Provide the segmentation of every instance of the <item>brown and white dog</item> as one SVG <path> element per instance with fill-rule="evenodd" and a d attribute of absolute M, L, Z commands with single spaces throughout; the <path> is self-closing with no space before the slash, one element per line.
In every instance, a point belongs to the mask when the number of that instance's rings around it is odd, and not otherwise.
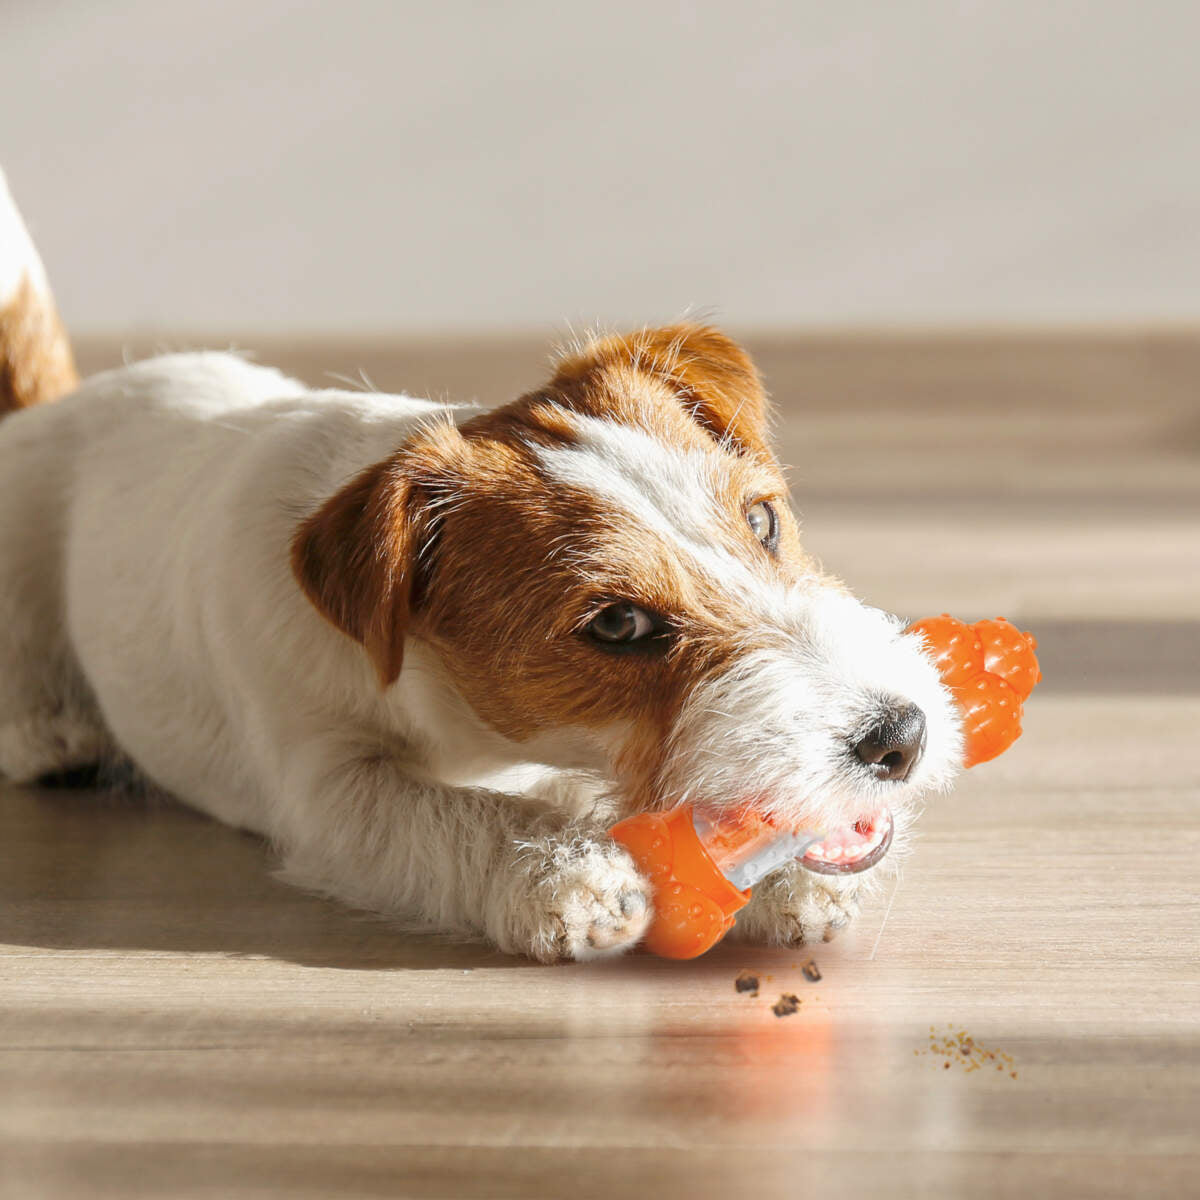
<path fill-rule="evenodd" d="M 34 250 L 0 180 L 0 408 L 26 408 L 0 424 L 0 772 L 19 782 L 115 756 L 194 807 L 273 839 L 291 880 L 424 928 L 485 935 L 501 948 L 551 961 L 622 949 L 638 941 L 650 913 L 649 887 L 605 830 L 622 814 L 692 800 L 715 806 L 750 805 L 831 833 L 822 851 L 766 880 L 738 921 L 740 936 L 787 945 L 831 935 L 852 913 L 860 886 L 923 791 L 947 784 L 961 755 L 956 715 L 932 665 L 895 619 L 861 604 L 806 557 L 767 436 L 766 398 L 746 354 L 716 329 L 687 324 L 592 340 L 561 361 L 545 387 L 491 412 L 399 396 L 319 391 L 224 353 L 169 355 L 99 375 L 49 405 L 73 383 L 70 359 Z"/>

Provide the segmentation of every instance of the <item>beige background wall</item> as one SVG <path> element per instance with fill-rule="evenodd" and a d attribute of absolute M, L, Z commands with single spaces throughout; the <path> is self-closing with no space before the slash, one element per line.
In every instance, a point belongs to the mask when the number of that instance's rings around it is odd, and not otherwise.
<path fill-rule="evenodd" d="M 68 320 L 79 333 L 130 328 L 357 331 L 552 327 L 566 319 L 645 320 L 701 306 L 740 326 L 1183 320 L 1200 317 L 1200 5 L 1193 3 L 934 2 L 668 3 L 285 3 L 280 0 L 210 0 L 202 5 L 143 0 L 0 0 L 0 155 L 46 257 Z"/>

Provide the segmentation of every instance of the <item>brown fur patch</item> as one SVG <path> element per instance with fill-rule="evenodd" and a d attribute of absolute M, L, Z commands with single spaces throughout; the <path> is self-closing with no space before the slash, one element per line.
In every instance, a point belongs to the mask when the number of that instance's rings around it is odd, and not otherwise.
<path fill-rule="evenodd" d="M 415 435 L 397 454 L 364 470 L 301 524 L 292 541 L 291 568 L 307 597 L 325 618 L 363 645 L 385 687 L 396 681 L 402 666 L 404 641 L 409 629 L 411 610 L 419 584 L 420 557 L 429 532 L 429 518 L 423 507 L 426 498 L 420 483 L 442 457 L 461 443 L 461 436 L 450 425 L 439 425 Z"/>
<path fill-rule="evenodd" d="M 78 377 L 69 343 L 52 299 L 34 289 L 27 274 L 10 301 L 0 312 L 0 414 L 56 399 L 78 385 Z"/>
<path fill-rule="evenodd" d="M 758 372 L 743 349 L 717 329 L 690 323 L 679 324 L 600 339 L 561 363 L 547 390 L 574 403 L 575 408 L 593 415 L 612 415 L 611 404 L 623 390 L 596 384 L 602 377 L 632 373 L 666 385 L 686 413 L 700 426 L 734 453 L 749 454 L 769 461 L 773 458 L 768 445 L 767 401 Z M 608 411 L 596 412 L 597 402 Z"/>

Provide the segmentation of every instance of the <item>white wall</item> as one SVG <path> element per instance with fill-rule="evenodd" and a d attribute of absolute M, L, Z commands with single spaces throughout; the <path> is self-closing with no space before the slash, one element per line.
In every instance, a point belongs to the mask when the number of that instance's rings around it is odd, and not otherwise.
<path fill-rule="evenodd" d="M 702 305 L 737 325 L 1190 319 L 1200 316 L 1200 3 L 904 0 L 705 3 L 287 3 L 282 0 L 0 0 L 0 154 L 55 280 L 64 314 L 76 330 L 415 330 L 554 325 L 566 318 L 640 322 Z"/>

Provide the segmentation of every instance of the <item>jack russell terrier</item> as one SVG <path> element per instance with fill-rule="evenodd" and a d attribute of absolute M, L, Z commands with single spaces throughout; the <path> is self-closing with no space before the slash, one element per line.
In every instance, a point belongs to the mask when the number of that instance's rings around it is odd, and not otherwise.
<path fill-rule="evenodd" d="M 501 949 L 545 961 L 586 958 L 634 946 L 648 923 L 651 889 L 606 830 L 618 817 L 689 801 L 744 806 L 815 829 L 857 828 L 865 851 L 855 862 L 855 834 L 842 837 L 842 875 L 790 865 L 759 885 L 733 936 L 779 945 L 828 938 L 849 919 L 887 846 L 881 827 L 902 838 L 920 794 L 948 784 L 962 756 L 958 717 L 933 665 L 896 619 L 861 604 L 806 556 L 767 434 L 767 398 L 747 354 L 719 331 L 691 323 L 592 340 L 563 359 L 545 386 L 491 412 L 401 396 L 317 390 L 226 353 L 172 354 L 100 374 L 79 385 L 38 257 L 0 175 L 0 414 L 0 725 L 0 773 L 21 784 L 86 764 L 119 761 L 191 806 L 274 842 L 289 880 L 418 928 L 486 937 Z"/>

